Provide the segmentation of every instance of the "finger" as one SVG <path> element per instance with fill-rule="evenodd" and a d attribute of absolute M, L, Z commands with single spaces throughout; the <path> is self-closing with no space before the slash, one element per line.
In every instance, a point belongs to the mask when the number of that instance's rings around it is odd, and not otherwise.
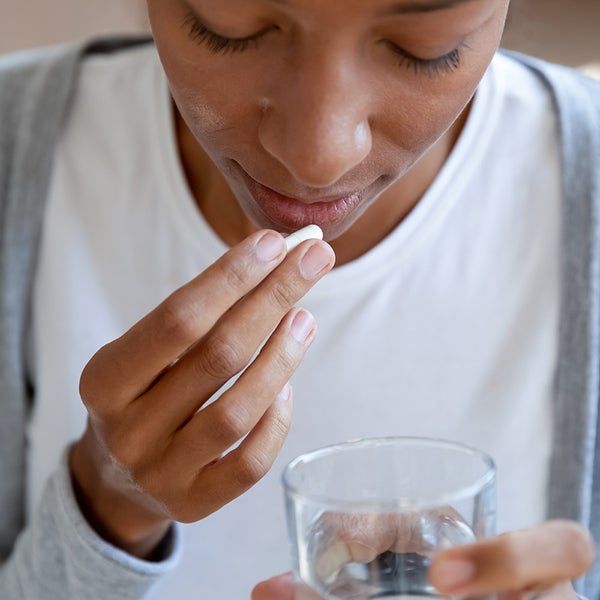
<path fill-rule="evenodd" d="M 291 423 L 292 403 L 291 387 L 287 387 L 284 391 L 270 407 L 256 426 L 237 447 L 222 457 L 202 468 L 198 464 L 198 474 L 191 484 L 186 500 L 185 513 L 177 517 L 179 521 L 194 522 L 209 515 L 245 492 L 262 478 L 268 472 L 285 440 Z M 197 512 L 200 505 L 202 513 Z"/>
<path fill-rule="evenodd" d="M 140 401 L 144 404 L 144 411 L 161 416 L 165 429 L 174 430 L 190 419 L 203 404 L 208 399 L 230 379 L 247 366 L 258 348 L 299 299 L 333 266 L 334 256 L 330 247 L 323 242 L 313 241 L 304 243 L 259 286 L 251 291 L 227 313 L 207 336 L 183 357 L 173 369 L 166 373 Z M 164 414 L 164 398 L 176 398 L 176 404 L 171 404 L 168 414 Z"/>
<path fill-rule="evenodd" d="M 266 581 L 259 583 L 254 589 L 251 596 L 251 600 L 323 600 L 323 598 L 302 584 L 295 584 L 293 575 L 290 572 L 270 579 Z"/>
<path fill-rule="evenodd" d="M 295 600 L 294 579 L 292 573 L 286 573 L 262 582 L 257 585 L 253 590 L 251 596 L 251 600 Z"/>
<path fill-rule="evenodd" d="M 550 588 L 559 582 L 576 579 L 589 569 L 593 562 L 594 552 L 590 535 L 578 524 L 568 521 L 549 521 L 534 529 L 512 532 L 471 545 L 452 548 L 444 551 L 435 557 L 429 570 L 430 581 L 443 594 L 460 594 L 475 595 L 491 593 Z"/>
<path fill-rule="evenodd" d="M 257 424 L 292 375 L 316 335 L 316 327 L 313 315 L 302 309 L 293 309 L 282 321 L 255 360 L 241 376 L 236 383 L 217 400 L 200 411 L 183 427 L 174 434 L 171 441 L 168 460 L 178 465 L 178 471 L 185 476 L 186 469 L 190 477 L 195 477 L 199 466 L 211 462 L 249 433 Z"/>
<path fill-rule="evenodd" d="M 285 258 L 285 245 L 283 237 L 275 231 L 260 231 L 252 235 L 229 251 L 195 279 L 177 290 L 118 339 L 99 350 L 83 372 L 80 387 L 83 401 L 102 405 L 103 398 L 111 398 L 111 405 L 126 403 L 146 390 L 158 375 L 200 338 L 210 330 L 223 313 L 263 280 Z"/>
<path fill-rule="evenodd" d="M 367 514 L 339 513 L 325 513 L 319 520 L 318 528 L 322 529 L 319 546 L 316 550 L 316 569 L 320 578 L 326 580 L 345 566 L 353 562 L 367 564 L 385 552 L 431 554 L 431 546 L 446 533 L 448 520 L 455 526 L 460 523 L 466 525 L 463 519 L 453 508 L 447 506 L 423 511 L 404 511 L 396 513 Z"/>
<path fill-rule="evenodd" d="M 385 514 L 361 514 L 328 512 L 321 516 L 316 526 L 320 533 L 318 537 L 320 541 L 319 545 L 314 551 L 314 559 L 316 571 L 321 580 L 327 580 L 333 576 L 350 563 L 368 563 L 375 559 L 378 555 L 388 550 L 395 540 L 395 515 Z"/>
<path fill-rule="evenodd" d="M 296 586 L 296 591 L 295 600 L 324 600 L 324 598 L 311 589 L 306 585 L 302 583 L 298 583 Z"/>
<path fill-rule="evenodd" d="M 569 581 L 564 581 L 549 588 L 532 590 L 527 590 L 504 592 L 496 595 L 499 600 L 578 600 L 578 596 L 571 582 Z"/>

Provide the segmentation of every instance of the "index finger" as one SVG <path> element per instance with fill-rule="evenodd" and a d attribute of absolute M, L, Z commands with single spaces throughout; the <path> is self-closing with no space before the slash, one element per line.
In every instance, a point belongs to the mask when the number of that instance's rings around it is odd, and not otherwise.
<path fill-rule="evenodd" d="M 470 545 L 451 548 L 440 552 L 434 559 L 429 569 L 429 580 L 441 594 L 479 595 L 503 592 L 517 592 L 532 589 L 545 589 L 564 581 L 577 579 L 591 567 L 594 559 L 594 548 L 589 532 L 573 521 L 556 520 L 547 522 L 533 529 L 511 532 Z"/>
<path fill-rule="evenodd" d="M 112 403 L 126 402 L 138 396 L 146 390 L 161 372 L 176 360 L 212 328 L 219 318 L 239 300 L 260 283 L 286 256 L 286 248 L 283 236 L 275 231 L 267 230 L 256 232 L 234 247 L 194 279 L 174 292 L 156 308 L 140 320 L 119 338 L 100 349 L 89 363 L 82 376 L 82 386 L 89 390 L 102 390 L 103 395 L 111 398 Z"/>

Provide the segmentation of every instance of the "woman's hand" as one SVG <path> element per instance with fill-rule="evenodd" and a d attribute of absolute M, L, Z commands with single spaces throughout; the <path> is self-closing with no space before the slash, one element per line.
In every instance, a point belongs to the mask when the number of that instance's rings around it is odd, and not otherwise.
<path fill-rule="evenodd" d="M 79 391 L 89 414 L 87 430 L 71 451 L 70 464 L 74 487 L 85 516 L 105 539 L 139 557 L 149 557 L 168 529 L 172 520 L 191 523 L 209 515 L 247 490 L 269 470 L 287 434 L 291 413 L 291 391 L 287 383 L 314 337 L 316 328 L 311 314 L 292 307 L 334 264 L 333 250 L 323 242 L 309 239 L 287 255 L 282 235 L 262 230 L 244 240 L 191 282 L 181 288 L 119 338 L 98 351 L 83 371 Z M 239 379 L 213 402 L 207 403 L 230 379 L 241 372 Z M 252 359 L 266 339 L 257 357 Z"/>
<path fill-rule="evenodd" d="M 570 582 L 580 577 L 592 566 L 594 558 L 594 547 L 590 535 L 579 525 L 570 521 L 554 520 L 531 529 L 512 532 L 471 545 L 448 549 L 437 555 L 431 565 L 429 573 L 431 582 L 442 595 L 462 595 L 471 596 L 502 592 L 505 598 L 517 598 L 533 594 L 542 599 L 575 599 L 576 595 Z"/>
<path fill-rule="evenodd" d="M 430 581 L 442 596 L 479 596 L 494 593 L 507 600 L 527 597 L 531 594 L 540 600 L 576 600 L 577 596 L 570 582 L 585 573 L 592 565 L 594 558 L 594 548 L 589 534 L 575 522 L 557 520 L 547 522 L 535 528 L 508 533 L 473 544 L 451 548 L 440 552 L 434 558 L 429 570 Z M 295 589 L 292 575 L 286 574 L 261 583 L 253 590 L 252 600 L 323 600 L 304 586 Z"/>

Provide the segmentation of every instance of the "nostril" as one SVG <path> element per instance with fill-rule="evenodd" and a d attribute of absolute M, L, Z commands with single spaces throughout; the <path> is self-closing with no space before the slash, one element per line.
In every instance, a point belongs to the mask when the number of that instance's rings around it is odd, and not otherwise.
<path fill-rule="evenodd" d="M 344 114 L 336 114 L 327 119 L 320 115 L 311 115 L 304 113 L 304 120 L 298 117 L 285 119 L 280 111 L 273 110 L 271 105 L 261 123 L 259 130 L 259 140 L 263 148 L 274 157 L 300 182 L 314 188 L 330 186 L 363 161 L 370 154 L 372 143 L 371 129 L 367 120 L 357 121 Z"/>

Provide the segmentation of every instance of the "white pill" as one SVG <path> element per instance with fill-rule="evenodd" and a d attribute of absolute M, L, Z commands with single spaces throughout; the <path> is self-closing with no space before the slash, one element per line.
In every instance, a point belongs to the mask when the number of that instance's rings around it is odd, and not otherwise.
<path fill-rule="evenodd" d="M 288 252 L 304 241 L 310 239 L 316 239 L 323 240 L 323 232 L 317 225 L 311 224 L 291 234 L 285 238 L 286 246 Z"/>

